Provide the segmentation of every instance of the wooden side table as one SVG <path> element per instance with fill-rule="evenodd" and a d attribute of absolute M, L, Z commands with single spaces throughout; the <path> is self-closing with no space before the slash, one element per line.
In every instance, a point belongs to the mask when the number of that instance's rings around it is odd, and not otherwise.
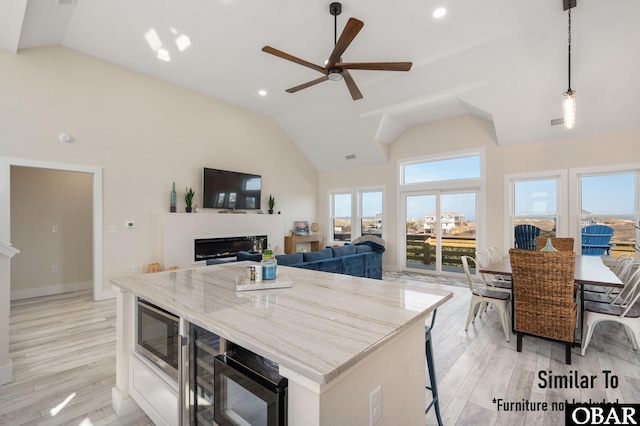
<path fill-rule="evenodd" d="M 322 249 L 322 245 L 323 239 L 322 235 L 310 235 L 308 236 L 285 236 L 284 247 L 285 254 L 291 254 L 297 252 L 297 243 L 311 243 L 311 251 L 318 251 Z"/>

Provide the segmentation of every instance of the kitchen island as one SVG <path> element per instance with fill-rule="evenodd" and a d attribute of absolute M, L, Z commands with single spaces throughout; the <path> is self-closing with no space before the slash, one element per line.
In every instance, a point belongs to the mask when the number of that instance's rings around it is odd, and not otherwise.
<path fill-rule="evenodd" d="M 117 412 L 132 403 L 129 393 L 129 356 L 134 352 L 135 298 L 140 297 L 186 320 L 279 364 L 279 373 L 288 379 L 288 420 L 290 425 L 369 424 L 370 393 L 379 386 L 381 390 L 381 418 L 378 424 L 424 424 L 425 390 L 424 323 L 429 314 L 453 295 L 448 291 L 426 289 L 407 284 L 354 277 L 288 267 L 278 267 L 279 278 L 292 281 L 291 288 L 236 292 L 236 282 L 245 276 L 250 262 L 234 263 L 151 274 L 139 274 L 110 280 L 117 290 L 117 376 L 113 394 L 113 404 Z"/>

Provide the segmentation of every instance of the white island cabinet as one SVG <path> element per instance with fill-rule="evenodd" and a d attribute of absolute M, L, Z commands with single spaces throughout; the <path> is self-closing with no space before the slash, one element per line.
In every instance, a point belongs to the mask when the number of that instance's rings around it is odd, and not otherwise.
<path fill-rule="evenodd" d="M 424 425 L 425 395 L 424 325 L 431 312 L 453 296 L 449 291 L 427 289 L 407 284 L 354 277 L 280 266 L 277 273 L 293 283 L 289 288 L 236 292 L 236 279 L 245 276 L 249 261 L 150 274 L 139 274 L 110 280 L 118 290 L 117 307 L 117 378 L 113 393 L 113 405 L 117 412 L 133 404 L 129 391 L 129 357 L 134 352 L 135 298 L 140 297 L 186 320 L 279 364 L 279 373 L 288 379 L 288 425 L 370 425 L 370 394 L 380 387 L 380 418 L 376 425 Z"/>

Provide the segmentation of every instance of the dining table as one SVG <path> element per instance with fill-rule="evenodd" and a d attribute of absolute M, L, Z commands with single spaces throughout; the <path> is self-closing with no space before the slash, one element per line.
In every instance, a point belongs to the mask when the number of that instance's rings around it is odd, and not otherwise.
<path fill-rule="evenodd" d="M 574 345 L 579 347 L 583 336 L 584 300 L 585 285 L 590 285 L 606 287 L 611 287 L 620 289 L 624 287 L 623 283 L 617 275 L 608 267 L 604 263 L 600 256 L 576 255 L 575 274 L 575 283 L 579 286 L 580 300 L 580 342 L 574 340 Z M 512 273 L 510 259 L 508 255 L 499 260 L 478 269 L 479 273 L 512 277 Z M 512 299 L 511 308 L 512 332 L 515 332 L 515 324 L 513 292 L 512 287 L 511 295 Z"/>

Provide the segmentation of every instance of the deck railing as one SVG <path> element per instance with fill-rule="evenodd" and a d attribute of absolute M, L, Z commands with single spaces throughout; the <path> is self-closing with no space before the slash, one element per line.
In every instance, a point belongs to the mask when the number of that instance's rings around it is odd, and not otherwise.
<path fill-rule="evenodd" d="M 460 258 L 465 255 L 471 256 L 475 256 L 476 244 L 475 236 L 447 236 L 442 238 L 442 264 L 446 266 L 462 266 Z M 436 263 L 436 256 L 435 237 L 427 233 L 422 235 L 406 235 L 407 263 L 420 263 L 426 265 L 431 265 Z"/>

